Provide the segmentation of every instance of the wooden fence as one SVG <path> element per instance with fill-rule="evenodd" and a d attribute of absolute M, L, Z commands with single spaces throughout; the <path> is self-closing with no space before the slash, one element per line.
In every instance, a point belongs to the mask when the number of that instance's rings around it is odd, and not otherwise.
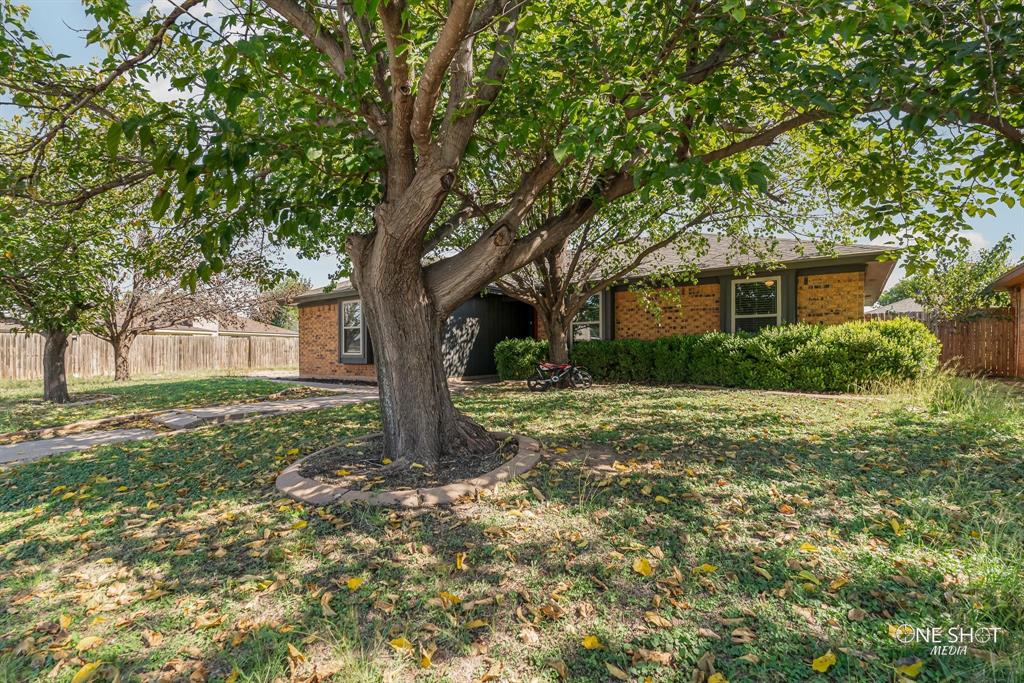
<path fill-rule="evenodd" d="M 139 375 L 216 370 L 250 370 L 298 366 L 298 337 L 249 336 L 140 335 L 133 344 L 128 358 L 131 375 Z M 43 336 L 0 332 L 0 379 L 42 379 Z M 67 376 L 82 378 L 114 375 L 113 352 L 108 343 L 92 335 L 82 334 L 71 337 L 66 357 Z"/>
<path fill-rule="evenodd" d="M 889 319 L 897 317 L 910 317 L 922 320 L 938 338 L 942 346 L 940 363 L 955 365 L 960 373 L 1013 377 L 1017 372 L 1015 357 L 1016 352 L 1013 313 L 1012 308 L 993 308 L 980 311 L 968 320 L 960 321 L 931 321 L 920 315 L 892 314 L 868 315 L 868 319 Z"/>

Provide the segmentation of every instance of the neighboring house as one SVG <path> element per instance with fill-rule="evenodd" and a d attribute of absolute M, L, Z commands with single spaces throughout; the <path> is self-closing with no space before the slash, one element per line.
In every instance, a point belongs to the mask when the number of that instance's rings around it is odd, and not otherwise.
<path fill-rule="evenodd" d="M 1015 361 L 1015 376 L 1024 377 L 1024 263 L 1021 263 L 998 278 L 990 285 L 991 289 L 999 291 L 1007 291 L 1011 298 L 1013 349 L 1013 357 Z"/>
<path fill-rule="evenodd" d="M 204 336 L 257 336 L 298 337 L 297 331 L 284 328 L 260 322 L 246 318 L 238 318 L 228 323 L 223 323 L 213 320 L 194 320 L 189 323 L 161 328 L 154 330 L 151 334 L 197 335 Z"/>
<path fill-rule="evenodd" d="M 889 317 L 904 316 L 919 319 L 924 317 L 924 307 L 912 298 L 905 298 L 887 305 L 877 306 L 871 308 L 864 314 L 868 317 Z"/>
<path fill-rule="evenodd" d="M 660 302 L 656 317 L 629 286 L 656 272 L 681 270 L 695 261 L 671 248 L 660 251 L 626 283 L 607 289 L 594 297 L 573 323 L 574 340 L 622 338 L 654 339 L 662 336 L 720 331 L 751 330 L 791 322 L 835 324 L 863 318 L 864 307 L 875 303 L 895 265 L 895 260 L 880 260 L 892 249 L 866 245 L 835 246 L 833 253 L 820 253 L 812 245 L 792 240 L 780 240 L 771 259 L 777 267 L 745 273 L 762 260 L 753 257 L 735 256 L 728 241 L 713 241 L 707 254 L 697 259 L 696 282 L 669 288 L 672 295 Z M 372 340 L 368 339 L 357 291 L 346 281 L 331 291 L 315 290 L 294 299 L 299 311 L 299 375 L 314 378 L 374 378 Z M 493 374 L 493 348 L 501 340 L 510 337 L 543 336 L 531 307 L 490 290 L 465 302 L 450 318 L 443 346 L 446 368 L 454 376 Z"/>

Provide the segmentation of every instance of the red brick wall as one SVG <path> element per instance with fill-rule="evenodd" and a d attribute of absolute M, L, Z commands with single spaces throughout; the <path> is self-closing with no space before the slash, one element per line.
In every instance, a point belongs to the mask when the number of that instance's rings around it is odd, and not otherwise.
<path fill-rule="evenodd" d="M 658 301 L 661 310 L 659 319 L 645 309 L 635 293 L 630 291 L 619 291 L 614 293 L 615 314 L 614 312 L 615 338 L 654 339 L 665 336 L 684 334 L 695 334 L 720 330 L 721 323 L 720 302 L 720 287 L 718 283 L 677 287 L 679 299 L 675 302 L 670 298 L 664 301 Z"/>
<path fill-rule="evenodd" d="M 814 323 L 834 324 L 863 319 L 864 303 L 865 273 L 861 272 L 848 272 L 811 275 L 797 277 L 797 320 L 801 322 Z"/>
<path fill-rule="evenodd" d="M 343 364 L 338 361 L 338 304 L 333 302 L 306 305 L 299 307 L 299 375 L 303 377 L 327 379 L 362 378 L 374 378 L 376 370 L 373 364 Z"/>

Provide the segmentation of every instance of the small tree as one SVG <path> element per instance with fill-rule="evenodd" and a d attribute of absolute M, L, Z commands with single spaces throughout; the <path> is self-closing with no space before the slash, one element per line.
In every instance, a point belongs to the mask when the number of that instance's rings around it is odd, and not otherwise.
<path fill-rule="evenodd" d="M 70 400 L 66 379 L 65 356 L 70 336 L 87 328 L 97 315 L 97 303 L 101 297 L 104 272 L 109 265 L 111 237 L 108 224 L 104 219 L 108 212 L 116 212 L 117 194 L 112 193 L 85 211 L 49 210 L 36 206 L 16 207 L 9 204 L 0 211 L 0 315 L 17 320 L 24 331 L 39 333 L 45 337 L 43 360 L 43 399 L 63 404 Z"/>
<path fill-rule="evenodd" d="M 119 226 L 118 239 L 110 266 L 103 279 L 102 295 L 97 309 L 98 321 L 90 330 L 112 345 L 116 381 L 130 380 L 129 354 L 132 345 L 140 334 L 197 320 L 211 320 L 226 324 L 237 320 L 241 313 L 254 306 L 264 306 L 276 303 L 276 297 L 259 292 L 258 279 L 269 276 L 270 266 L 258 250 L 238 251 L 220 272 L 186 286 L 182 285 L 182 274 L 194 271 L 202 262 L 202 257 L 195 248 L 186 230 L 181 226 L 168 226 L 153 221 L 145 214 L 136 214 L 127 226 Z"/>
<path fill-rule="evenodd" d="M 756 261 L 771 262 L 774 255 L 774 237 L 782 233 L 807 237 L 806 230 L 829 245 L 839 240 L 845 223 L 839 207 L 829 207 L 820 187 L 802 187 L 797 165 L 804 160 L 795 145 L 785 144 L 778 149 L 761 151 L 760 157 L 777 168 L 789 168 L 787 179 L 767 192 L 756 188 L 740 191 L 716 189 L 698 201 L 669 192 L 653 193 L 630 197 L 602 209 L 592 220 L 527 266 L 497 279 L 497 284 L 507 295 L 533 305 L 547 335 L 550 361 L 567 362 L 573 320 L 603 290 L 636 274 L 642 275 L 642 287 L 691 281 L 712 239 L 725 239 L 733 256 L 749 256 Z M 540 209 L 530 220 L 542 222 L 550 218 Z M 653 297 L 645 297 L 653 309 L 657 305 Z M 538 207 L 558 205 L 541 200 Z"/>
<path fill-rule="evenodd" d="M 284 328 L 294 330 L 298 330 L 298 311 L 296 306 L 290 303 L 292 299 L 310 290 L 311 286 L 310 280 L 293 275 L 289 275 L 273 288 L 264 291 L 252 309 L 250 316 L 254 320 Z"/>
<path fill-rule="evenodd" d="M 920 303 L 927 314 L 934 319 L 963 319 L 983 308 L 1010 306 L 1008 293 L 990 290 L 989 285 L 1009 268 L 1013 235 L 1006 235 L 990 248 L 973 252 L 969 246 L 962 244 L 951 252 L 937 254 L 932 268 L 913 274 L 896 286 L 903 286 L 909 297 Z"/>

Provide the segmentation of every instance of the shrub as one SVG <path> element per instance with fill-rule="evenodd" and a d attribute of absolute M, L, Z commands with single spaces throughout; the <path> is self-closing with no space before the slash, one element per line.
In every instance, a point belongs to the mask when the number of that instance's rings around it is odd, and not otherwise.
<path fill-rule="evenodd" d="M 529 338 L 511 338 L 499 342 L 495 348 L 495 359 L 499 378 L 503 380 L 524 380 L 534 373 L 537 363 L 546 358 L 548 349 L 548 345 L 546 341 Z"/>
<path fill-rule="evenodd" d="M 768 328 L 755 334 L 730 334 L 718 332 L 661 338 L 651 341 L 629 339 L 580 342 L 572 350 L 573 361 L 587 367 L 597 379 L 611 381 L 682 383 L 773 389 L 815 391 L 848 391 L 861 389 L 875 382 L 918 378 L 934 370 L 938 363 L 939 343 L 921 322 L 906 319 L 854 322 L 831 326 L 799 324 Z"/>

